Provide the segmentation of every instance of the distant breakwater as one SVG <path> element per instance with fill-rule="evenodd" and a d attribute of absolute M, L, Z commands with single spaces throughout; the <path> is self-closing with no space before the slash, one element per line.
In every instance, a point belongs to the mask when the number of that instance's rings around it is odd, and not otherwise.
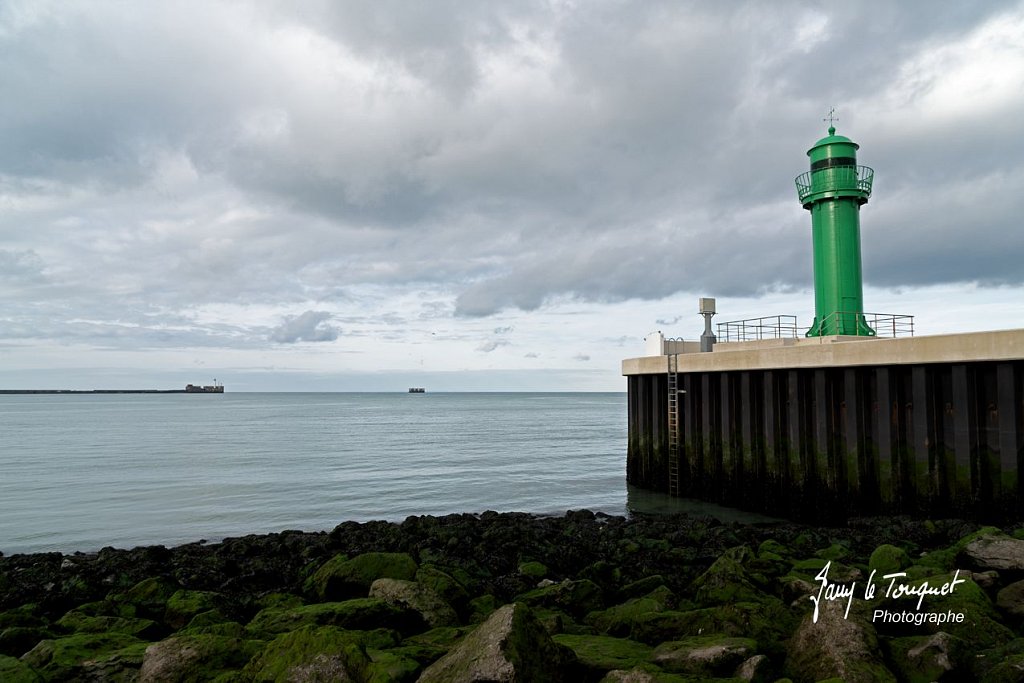
<path fill-rule="evenodd" d="M 56 394 L 60 395 L 77 394 L 172 394 L 195 393 L 208 393 L 206 392 L 190 392 L 184 389 L 174 390 L 138 389 L 110 389 L 106 390 L 102 389 L 86 390 L 59 390 L 0 390 L 0 394 L 7 395 L 52 395 Z"/>
<path fill-rule="evenodd" d="M 659 680 L 667 674 L 769 680 L 787 676 L 798 681 L 840 676 L 847 680 L 906 680 L 922 672 L 980 680 L 1022 660 L 1021 616 L 1024 607 L 1024 528 L 999 530 L 954 520 L 918 521 L 900 517 L 851 520 L 847 526 L 830 528 L 785 523 L 761 525 L 722 524 L 711 518 L 682 515 L 622 518 L 583 510 L 548 518 L 513 512 L 409 517 L 403 522 L 345 522 L 330 532 L 291 531 L 167 547 L 105 548 L 95 553 L 0 556 L 0 678 L 153 680 L 234 676 L 233 680 L 261 680 L 332 667 L 354 681 L 447 681 L 472 658 L 475 666 L 512 667 L 520 681 L 613 681 L 631 672 L 637 680 Z M 907 619 L 917 611 L 936 618 Z M 942 582 L 956 584 L 940 596 Z"/>

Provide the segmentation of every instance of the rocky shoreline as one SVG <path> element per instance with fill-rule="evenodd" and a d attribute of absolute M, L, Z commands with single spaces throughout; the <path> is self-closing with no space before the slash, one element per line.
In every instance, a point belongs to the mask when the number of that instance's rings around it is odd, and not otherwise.
<path fill-rule="evenodd" d="M 393 681 L 668 682 L 705 680 L 814 681 L 835 678 L 847 681 L 1024 680 L 1024 528 L 994 529 L 956 520 L 858 519 L 841 528 L 785 524 L 745 525 L 686 515 L 617 517 L 577 510 L 556 518 L 514 513 L 407 518 L 404 522 L 343 523 L 330 532 L 286 532 L 188 544 L 81 553 L 0 556 L 0 681 L 25 681 Z"/>

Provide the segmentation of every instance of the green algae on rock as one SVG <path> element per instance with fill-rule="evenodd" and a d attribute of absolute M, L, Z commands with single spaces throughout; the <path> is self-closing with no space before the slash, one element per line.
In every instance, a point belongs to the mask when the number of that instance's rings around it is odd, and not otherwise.
<path fill-rule="evenodd" d="M 341 600 L 353 597 L 364 597 L 375 580 L 385 578 L 411 580 L 415 578 L 418 566 L 414 559 L 405 553 L 368 552 L 350 559 L 344 554 L 338 555 L 327 562 L 307 581 L 305 589 L 321 600 Z"/>
<path fill-rule="evenodd" d="M 307 625 L 290 632 L 280 635 L 269 643 L 245 665 L 241 675 L 252 680 L 271 681 L 313 680 L 362 681 L 367 677 L 371 661 L 353 637 L 344 630 L 329 626 L 318 627 Z"/>

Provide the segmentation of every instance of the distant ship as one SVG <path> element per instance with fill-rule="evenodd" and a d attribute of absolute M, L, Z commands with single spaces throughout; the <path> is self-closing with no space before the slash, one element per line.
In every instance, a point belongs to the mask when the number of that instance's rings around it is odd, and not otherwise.
<path fill-rule="evenodd" d="M 426 392 L 425 388 L 421 387 L 413 387 L 408 389 L 408 393 L 424 393 Z"/>

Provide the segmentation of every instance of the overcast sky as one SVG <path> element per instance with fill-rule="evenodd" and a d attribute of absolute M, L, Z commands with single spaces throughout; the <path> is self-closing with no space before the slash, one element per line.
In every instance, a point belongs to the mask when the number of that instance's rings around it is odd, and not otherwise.
<path fill-rule="evenodd" d="M 809 214 L 797 202 L 793 178 L 807 169 L 806 150 L 825 133 L 824 114 L 834 105 L 838 131 L 860 143 L 859 161 L 876 170 L 874 195 L 861 213 L 866 310 L 915 315 L 918 335 L 1024 326 L 1024 4 L 1016 2 L 442 2 L 91 2 L 3 0 L 0 17 L 0 388 L 176 387 L 218 379 L 234 390 L 468 390 L 624 390 L 619 361 L 643 353 L 643 337 L 653 330 L 696 340 L 702 328 L 696 298 L 716 296 L 720 321 L 791 313 L 807 326 L 813 317 Z"/>

